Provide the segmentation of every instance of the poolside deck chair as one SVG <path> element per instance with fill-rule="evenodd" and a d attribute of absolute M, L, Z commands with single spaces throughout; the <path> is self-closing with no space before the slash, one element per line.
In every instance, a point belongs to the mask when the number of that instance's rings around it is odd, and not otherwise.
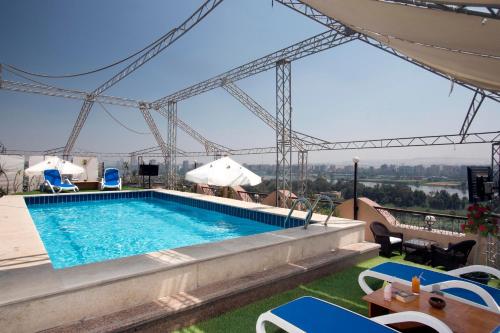
<path fill-rule="evenodd" d="M 100 185 L 100 189 L 103 190 L 107 188 L 112 189 L 117 189 L 121 190 L 122 188 L 122 182 L 121 178 L 119 174 L 119 170 L 115 168 L 106 168 Z"/>
<path fill-rule="evenodd" d="M 421 276 L 421 289 L 425 291 L 432 291 L 432 285 L 439 285 L 440 289 L 446 296 L 474 306 L 488 310 L 496 313 L 500 313 L 500 290 L 492 287 L 459 277 L 461 274 L 473 272 L 484 272 L 500 278 L 500 271 L 494 268 L 480 265 L 473 265 L 460 268 L 446 272 L 439 272 L 417 267 L 391 262 L 387 262 L 363 271 L 358 278 L 358 282 L 362 290 L 367 294 L 374 292 L 366 282 L 365 278 L 370 277 L 390 282 L 398 282 L 405 285 L 411 285 L 412 276 Z"/>
<path fill-rule="evenodd" d="M 444 323 L 436 318 L 420 312 L 413 311 L 409 311 L 368 318 L 339 306 L 330 303 L 313 297 L 306 296 L 297 299 L 266 312 L 260 315 L 257 321 L 256 328 L 256 333 L 265 333 L 265 322 L 269 322 L 274 324 L 284 330 L 291 333 L 354 332 L 368 332 L 372 333 L 393 332 L 399 332 L 386 325 L 405 322 L 412 322 L 421 323 L 432 328 L 440 333 L 452 333 L 451 329 Z"/>
<path fill-rule="evenodd" d="M 79 190 L 77 186 L 73 184 L 66 178 L 63 183 L 59 170 L 55 169 L 48 169 L 44 171 L 44 181 L 43 186 L 50 189 L 54 193 L 59 193 L 63 191 L 73 191 L 75 192 Z"/>

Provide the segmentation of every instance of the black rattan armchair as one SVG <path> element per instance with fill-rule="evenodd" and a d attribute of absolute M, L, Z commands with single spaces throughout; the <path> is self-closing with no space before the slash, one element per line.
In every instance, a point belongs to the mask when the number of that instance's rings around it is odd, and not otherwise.
<path fill-rule="evenodd" d="M 442 248 L 436 245 L 431 245 L 431 263 L 432 267 L 443 266 L 446 270 L 450 270 L 461 267 L 466 265 L 468 257 L 472 249 L 477 242 L 473 240 L 467 240 L 454 244 L 450 243 L 447 249 Z"/>
<path fill-rule="evenodd" d="M 394 250 L 398 250 L 402 254 L 403 237 L 403 233 L 390 232 L 386 226 L 379 222 L 375 221 L 370 224 L 370 229 L 375 239 L 375 242 L 381 245 L 380 253 L 385 256 L 390 257 Z"/>

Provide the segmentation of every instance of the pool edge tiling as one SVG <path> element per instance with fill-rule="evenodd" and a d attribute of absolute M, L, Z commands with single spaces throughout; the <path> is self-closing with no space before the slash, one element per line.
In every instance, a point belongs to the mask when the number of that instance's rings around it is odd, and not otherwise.
<path fill-rule="evenodd" d="M 90 317 L 118 311 L 166 296 L 195 289 L 212 283 L 242 276 L 334 250 L 342 246 L 364 241 L 364 222 L 334 218 L 327 227 L 319 224 L 312 225 L 306 231 L 302 228 L 292 228 L 198 245 L 151 253 L 58 270 L 54 270 L 47 258 L 43 245 L 33 224 L 23 197 L 7 196 L 0 199 L 0 325 L 8 330 L 13 327 L 18 331 L 35 331 L 73 322 L 85 317 Z M 251 203 L 190 193 L 154 189 L 152 195 L 170 195 L 182 200 L 195 200 L 194 204 L 228 210 L 236 214 L 243 212 L 257 216 L 261 213 L 272 214 L 284 218 L 289 210 Z M 324 221 L 325 216 L 315 214 L 313 219 L 318 222 Z M 42 260 L 29 262 L 33 255 L 42 256 Z M 302 218 L 305 212 L 296 212 L 294 218 Z M 10 244 L 3 244 L 2 239 L 12 237 Z M 79 194 L 67 194 L 74 197 Z"/>

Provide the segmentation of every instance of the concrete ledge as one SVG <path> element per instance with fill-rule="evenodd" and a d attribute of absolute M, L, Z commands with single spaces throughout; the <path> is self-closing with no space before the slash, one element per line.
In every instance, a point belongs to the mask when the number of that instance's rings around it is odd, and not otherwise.
<path fill-rule="evenodd" d="M 83 321 L 70 325 L 58 327 L 45 331 L 46 333 L 87 332 L 101 333 L 106 332 L 164 332 L 182 328 L 200 321 L 208 319 L 258 300 L 296 287 L 301 284 L 306 283 L 341 270 L 378 255 L 379 245 L 364 242 L 352 244 L 324 254 L 284 265 L 262 272 L 255 273 L 235 279 L 209 285 L 189 292 L 185 292 L 162 298 L 156 301 L 109 315 Z"/>

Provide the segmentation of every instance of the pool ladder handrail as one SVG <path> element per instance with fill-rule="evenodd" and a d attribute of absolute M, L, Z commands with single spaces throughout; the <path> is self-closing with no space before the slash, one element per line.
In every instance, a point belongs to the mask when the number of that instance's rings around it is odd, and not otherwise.
<path fill-rule="evenodd" d="M 330 213 L 327 217 L 324 223 L 325 227 L 333 214 L 335 210 L 335 205 L 331 197 L 327 195 L 323 194 L 318 194 L 316 199 L 313 205 L 312 206 L 312 211 L 313 211 L 321 200 L 325 200 L 329 202 L 330 204 Z"/>
<path fill-rule="evenodd" d="M 297 198 L 299 199 L 294 200 L 293 204 L 284 222 L 284 227 L 286 228 L 287 223 L 289 220 L 298 203 L 302 203 L 307 206 L 308 210 L 307 214 L 305 218 L 304 229 L 308 229 L 307 228 L 312 217 L 313 211 L 313 209 L 308 199 L 304 197 Z"/>

